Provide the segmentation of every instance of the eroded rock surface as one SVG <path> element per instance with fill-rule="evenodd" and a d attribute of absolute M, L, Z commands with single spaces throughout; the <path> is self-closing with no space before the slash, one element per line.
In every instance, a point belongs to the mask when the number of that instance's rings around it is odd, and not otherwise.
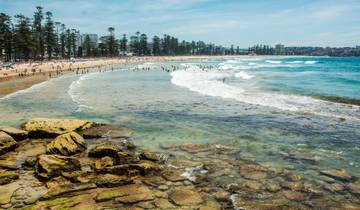
<path fill-rule="evenodd" d="M 45 155 L 40 155 L 37 160 L 35 167 L 35 174 L 40 177 L 46 179 L 48 179 L 61 175 L 62 172 L 69 172 L 79 170 L 81 169 L 80 163 L 78 159 L 71 157 L 62 156 L 58 155 L 47 155 L 43 154 Z"/>
<path fill-rule="evenodd" d="M 17 144 L 15 140 L 11 136 L 6 133 L 2 131 L 0 131 L 0 156 L 7 153 L 8 152 L 16 148 L 17 146 Z"/>
<path fill-rule="evenodd" d="M 61 155 L 68 156 L 84 151 L 86 148 L 86 143 L 82 136 L 81 136 L 75 132 L 71 132 L 69 133 L 63 134 L 58 136 L 52 141 L 47 145 L 47 149 L 46 149 L 48 154 L 57 154 Z"/>
<path fill-rule="evenodd" d="M 2 131 L 6 133 L 14 138 L 14 140 L 19 141 L 27 138 L 28 134 L 28 132 L 23 130 L 7 126 L 0 126 L 0 131 Z"/>
<path fill-rule="evenodd" d="M 90 121 L 86 120 L 68 119 L 57 119 L 39 118 L 36 118 L 32 119 L 27 122 L 22 126 L 24 130 L 29 132 L 29 135 L 44 138 L 49 137 L 53 137 L 73 131 L 80 131 L 89 128 L 94 125 L 94 123 Z"/>

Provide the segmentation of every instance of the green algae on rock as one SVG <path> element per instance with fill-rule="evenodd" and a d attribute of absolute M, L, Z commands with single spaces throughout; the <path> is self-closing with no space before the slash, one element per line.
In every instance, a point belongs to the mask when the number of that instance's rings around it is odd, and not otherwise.
<path fill-rule="evenodd" d="M 19 175 L 13 172 L 0 172 L 0 185 L 8 184 L 9 183 L 19 178 Z"/>

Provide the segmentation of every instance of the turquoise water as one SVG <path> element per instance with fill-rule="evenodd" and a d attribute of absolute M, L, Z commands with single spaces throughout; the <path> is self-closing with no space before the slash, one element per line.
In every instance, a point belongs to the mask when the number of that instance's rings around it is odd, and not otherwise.
<path fill-rule="evenodd" d="M 327 58 L 305 57 L 282 58 L 276 57 L 249 57 L 215 60 L 204 60 L 180 62 L 146 63 L 136 66 L 118 67 L 116 71 L 110 71 L 77 76 L 69 74 L 35 86 L 0 99 L 0 124 L 17 125 L 32 117 L 61 117 L 86 118 L 100 122 L 124 125 L 135 130 L 134 143 L 159 150 L 159 143 L 216 143 L 227 144 L 240 147 L 242 156 L 262 162 L 269 162 L 293 169 L 310 177 L 317 175 L 320 168 L 343 168 L 360 177 L 360 107 L 352 104 L 338 103 L 339 98 L 353 104 L 360 100 L 360 58 Z M 317 164 L 292 159 L 287 156 L 294 151 L 317 160 Z M 161 67 L 177 71 L 166 72 Z M 142 68 L 151 68 L 148 72 Z"/>

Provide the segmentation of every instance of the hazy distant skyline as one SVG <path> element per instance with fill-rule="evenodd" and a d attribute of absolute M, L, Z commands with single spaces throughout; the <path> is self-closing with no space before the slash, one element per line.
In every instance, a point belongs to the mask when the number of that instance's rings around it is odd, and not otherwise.
<path fill-rule="evenodd" d="M 105 35 L 109 26 L 115 27 L 115 33 L 118 38 L 123 34 L 131 35 L 138 31 L 146 33 L 150 38 L 155 35 L 169 34 L 188 41 L 195 40 L 201 40 L 227 46 L 231 44 L 245 48 L 257 44 L 267 44 L 274 45 L 280 43 L 289 46 L 328 46 L 335 47 L 360 45 L 360 0 L 354 0 L 240 0 L 120 0 L 108 0 L 104 1 L 98 0 L 47 0 L 0 0 L 0 11 L 10 15 L 23 14 L 31 18 L 36 6 L 43 6 L 45 11 L 52 11 L 55 21 L 60 21 L 70 28 L 75 28 L 84 33 L 96 33 L 100 35 Z"/>

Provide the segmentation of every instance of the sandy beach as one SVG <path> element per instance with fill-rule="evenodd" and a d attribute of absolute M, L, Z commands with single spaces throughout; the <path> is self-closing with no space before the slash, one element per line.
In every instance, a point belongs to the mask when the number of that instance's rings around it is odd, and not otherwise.
<path fill-rule="evenodd" d="M 21 63 L 17 63 L 8 68 L 4 67 L 0 67 L 0 96 L 4 96 L 13 92 L 31 87 L 33 85 L 44 81 L 51 78 L 60 76 L 64 74 L 76 72 L 97 70 L 115 65 L 124 65 L 143 62 L 158 62 L 176 60 L 206 59 L 213 58 L 228 58 L 233 56 L 160 56 L 156 57 L 150 56 L 146 56 L 142 57 L 130 57 L 108 58 L 82 59 L 72 60 L 58 60 L 38 62 L 32 61 Z"/>

